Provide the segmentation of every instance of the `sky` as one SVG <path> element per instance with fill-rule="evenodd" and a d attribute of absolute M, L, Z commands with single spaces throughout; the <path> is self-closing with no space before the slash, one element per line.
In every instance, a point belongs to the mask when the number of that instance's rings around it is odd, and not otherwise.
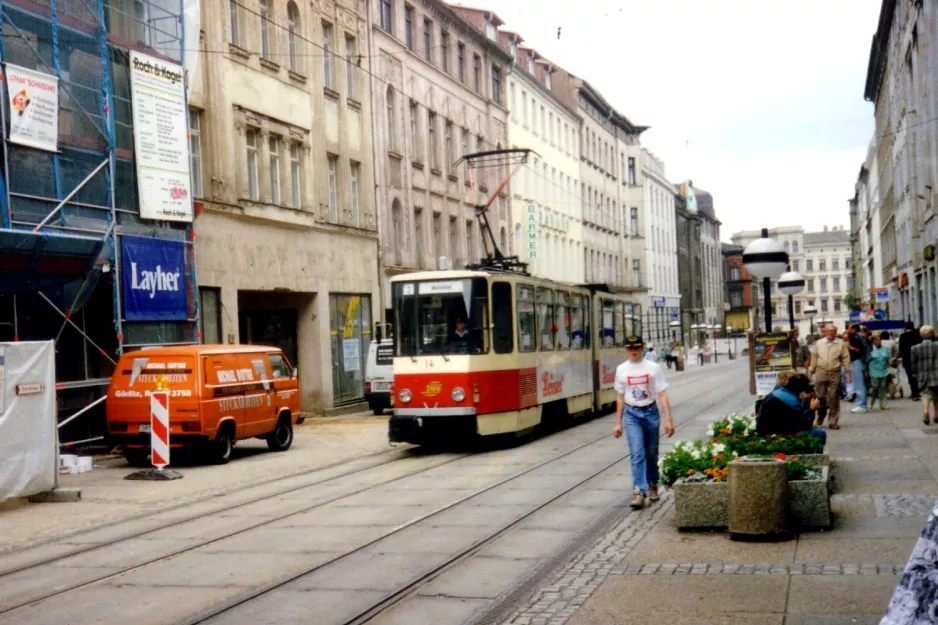
<path fill-rule="evenodd" d="M 847 199 L 854 195 L 854 184 L 874 132 L 873 105 L 862 98 L 871 41 L 875 32 L 881 0 L 585 0 L 554 2 L 542 0 L 461 0 L 464 5 L 492 10 L 530 46 L 552 61 L 593 84 L 616 109 L 637 125 L 651 126 L 642 136 L 642 143 L 665 161 L 667 174 L 673 182 L 689 179 L 712 194 L 724 241 L 735 231 L 797 225 L 811 231 L 838 225 L 849 226 Z"/>

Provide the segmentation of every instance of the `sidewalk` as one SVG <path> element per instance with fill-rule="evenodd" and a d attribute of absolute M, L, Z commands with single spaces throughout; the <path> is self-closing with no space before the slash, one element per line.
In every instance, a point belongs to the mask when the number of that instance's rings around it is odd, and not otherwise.
<path fill-rule="evenodd" d="M 923 426 L 919 402 L 893 400 L 887 412 L 849 413 L 852 404 L 843 403 L 842 430 L 830 432 L 826 451 L 831 455 L 835 482 L 832 506 L 835 517 L 832 531 L 805 533 L 788 542 L 756 543 L 731 541 L 727 533 L 679 532 L 675 526 L 673 499 L 669 492 L 657 505 L 627 516 L 602 542 L 573 561 L 532 603 L 543 607 L 511 622 L 587 625 L 618 625 L 651 623 L 829 625 L 879 623 L 938 493 L 938 426 Z M 683 440 L 703 439 L 707 423 L 697 422 L 677 434 Z"/>

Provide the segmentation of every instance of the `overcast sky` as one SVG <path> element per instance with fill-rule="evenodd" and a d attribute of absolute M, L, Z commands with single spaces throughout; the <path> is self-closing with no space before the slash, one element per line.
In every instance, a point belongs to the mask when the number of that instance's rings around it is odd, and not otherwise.
<path fill-rule="evenodd" d="M 641 141 L 665 161 L 668 175 L 674 182 L 688 178 L 713 195 L 723 241 L 738 230 L 793 225 L 819 231 L 824 225 L 849 225 L 847 202 L 873 132 L 873 107 L 862 98 L 871 40 L 875 30 L 881 0 L 582 0 L 555 2 L 540 0 L 464 0 L 462 4 L 493 10 L 506 22 L 505 28 L 519 32 L 529 45 L 599 89 L 614 106 L 635 124 L 651 126 Z"/>

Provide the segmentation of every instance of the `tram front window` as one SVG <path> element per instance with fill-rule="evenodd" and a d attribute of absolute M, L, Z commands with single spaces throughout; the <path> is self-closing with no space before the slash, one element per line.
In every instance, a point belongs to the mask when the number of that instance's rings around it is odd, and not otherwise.
<path fill-rule="evenodd" d="M 410 283 L 394 283 L 393 294 L 398 340 L 398 355 L 405 356 L 431 355 L 472 354 L 484 353 L 488 348 L 488 311 L 487 284 L 483 278 Z"/>

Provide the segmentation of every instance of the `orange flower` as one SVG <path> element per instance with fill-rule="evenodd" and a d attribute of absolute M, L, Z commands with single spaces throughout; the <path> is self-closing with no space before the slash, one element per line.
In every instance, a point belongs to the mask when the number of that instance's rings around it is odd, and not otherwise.
<path fill-rule="evenodd" d="M 691 468 L 690 470 L 689 468 L 687 474 L 690 475 L 694 474 L 695 472 L 695 470 Z"/>

